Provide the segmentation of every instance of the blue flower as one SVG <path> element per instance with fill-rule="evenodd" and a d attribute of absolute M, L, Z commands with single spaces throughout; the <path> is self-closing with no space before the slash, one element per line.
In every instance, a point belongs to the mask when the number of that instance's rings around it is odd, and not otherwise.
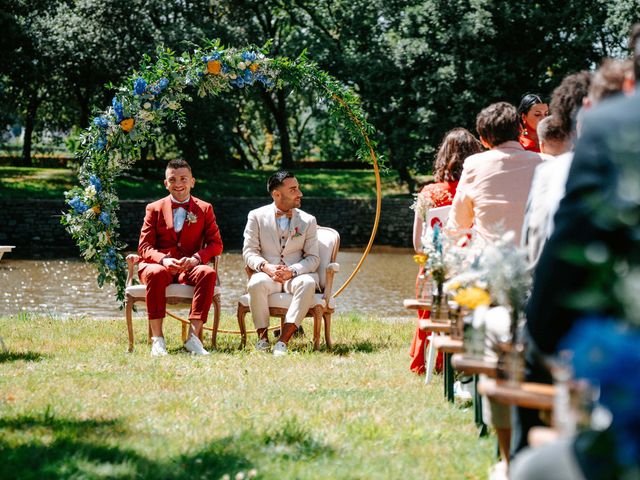
<path fill-rule="evenodd" d="M 620 321 L 593 318 L 577 323 L 562 342 L 562 348 L 567 348 L 573 351 L 573 366 L 576 378 L 586 378 L 600 388 L 600 403 L 609 409 L 613 415 L 611 430 L 616 438 L 616 453 L 619 464 L 628 465 L 640 457 L 640 415 L 640 411 L 637 407 L 637 400 L 640 396 L 640 330 L 629 327 Z"/>
<path fill-rule="evenodd" d="M 116 270 L 117 264 L 117 256 L 115 250 L 111 247 L 103 257 L 104 261 L 104 262 L 109 269 L 112 270 Z"/>
<path fill-rule="evenodd" d="M 106 129 L 108 127 L 109 123 L 107 118 L 101 116 L 99 117 L 95 117 L 93 121 L 94 125 L 95 125 L 100 128 Z"/>
<path fill-rule="evenodd" d="M 252 62 L 256 60 L 257 56 L 255 52 L 251 51 L 252 52 L 243 52 L 242 54 L 242 58 L 246 63 L 246 61 L 250 61 Z"/>
<path fill-rule="evenodd" d="M 211 55 L 202 57 L 202 61 L 206 62 L 210 61 L 219 60 L 221 56 L 219 52 L 216 52 Z"/>
<path fill-rule="evenodd" d="M 109 213 L 105 212 L 102 212 L 99 217 L 100 221 L 106 226 L 109 226 L 110 224 L 110 217 Z"/>
<path fill-rule="evenodd" d="M 96 190 L 96 192 L 100 192 L 102 189 L 102 185 L 100 179 L 95 175 L 91 175 L 89 178 L 89 182 L 92 186 L 93 185 Z"/>
<path fill-rule="evenodd" d="M 147 85 L 147 83 L 143 78 L 139 77 L 135 80 L 134 85 L 134 94 L 139 95 L 141 95 L 145 93 Z"/>
<path fill-rule="evenodd" d="M 112 100 L 112 105 L 114 109 L 114 112 L 116 116 L 116 122 L 119 123 L 125 118 L 124 115 L 124 109 L 122 104 L 118 100 L 115 96 Z"/>
<path fill-rule="evenodd" d="M 244 79 L 241 77 L 239 76 L 235 79 L 230 81 L 230 84 L 239 88 L 243 88 L 245 83 Z"/>
<path fill-rule="evenodd" d="M 68 204 L 77 212 L 81 214 L 88 210 L 89 208 L 90 207 L 80 200 L 80 199 L 81 198 L 75 197 L 69 201 Z"/>
<path fill-rule="evenodd" d="M 169 80 L 166 78 L 161 78 L 158 84 L 161 90 L 161 91 L 165 89 L 166 89 L 169 84 Z"/>
<path fill-rule="evenodd" d="M 252 70 L 246 69 L 244 73 L 244 82 L 250 85 L 253 85 L 255 78 L 254 80 L 254 76 L 251 71 Z"/>
<path fill-rule="evenodd" d="M 257 80 L 261 83 L 267 88 L 272 88 L 274 85 L 273 81 L 272 81 L 265 76 L 261 74 L 257 74 L 259 75 L 256 75 L 256 80 Z"/>
<path fill-rule="evenodd" d="M 103 150 L 107 144 L 107 140 L 106 136 L 102 135 L 96 140 L 96 144 L 95 144 L 98 150 Z"/>

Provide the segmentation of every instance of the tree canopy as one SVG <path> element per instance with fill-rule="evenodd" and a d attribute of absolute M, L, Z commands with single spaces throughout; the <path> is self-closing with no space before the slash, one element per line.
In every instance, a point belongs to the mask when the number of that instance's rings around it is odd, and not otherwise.
<path fill-rule="evenodd" d="M 370 123 L 376 127 L 380 151 L 407 182 L 414 171 L 427 171 L 444 132 L 459 125 L 473 130 L 477 111 L 498 99 L 517 103 L 523 94 L 536 91 L 546 97 L 567 73 L 596 67 L 605 56 L 621 57 L 627 55 L 626 40 L 631 24 L 640 20 L 640 0 L 543 0 L 515 3 L 502 0 L 202 0 L 166 2 L 159 0 L 121 2 L 117 0 L 6 0 L 0 10 L 0 26 L 5 44 L 0 51 L 0 118 L 7 124 L 21 124 L 25 130 L 23 162 L 30 164 L 32 134 L 48 129 L 70 132 L 88 126 L 94 109 L 103 108 L 116 91 L 112 88 L 139 67 L 143 55 L 153 55 L 158 44 L 181 52 L 205 38 L 220 38 L 224 45 L 267 44 L 271 54 L 294 58 L 306 50 L 309 58 L 359 93 Z M 268 164 L 290 167 L 298 160 L 313 159 L 337 162 L 354 160 L 356 154 L 343 129 L 335 127 L 322 104 L 318 105 L 311 92 L 287 90 L 269 92 L 265 90 L 231 94 L 222 99 L 196 99 L 184 108 L 188 128 L 167 130 L 140 156 L 167 157 L 177 154 L 193 162 L 205 162 L 213 168 L 258 168 Z"/>

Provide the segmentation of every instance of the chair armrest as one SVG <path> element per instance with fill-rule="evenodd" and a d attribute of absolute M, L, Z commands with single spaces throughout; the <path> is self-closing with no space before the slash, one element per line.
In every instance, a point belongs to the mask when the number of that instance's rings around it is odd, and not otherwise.
<path fill-rule="evenodd" d="M 140 256 L 136 254 L 129 254 L 126 258 L 128 269 L 126 284 L 127 287 L 133 285 L 134 269 L 135 265 L 139 263 L 141 260 Z"/>
<path fill-rule="evenodd" d="M 333 279 L 335 272 L 339 271 L 339 264 L 334 262 L 327 265 L 326 269 L 326 273 L 325 288 L 323 293 L 323 297 L 327 300 L 327 304 L 331 297 L 332 293 Z"/>

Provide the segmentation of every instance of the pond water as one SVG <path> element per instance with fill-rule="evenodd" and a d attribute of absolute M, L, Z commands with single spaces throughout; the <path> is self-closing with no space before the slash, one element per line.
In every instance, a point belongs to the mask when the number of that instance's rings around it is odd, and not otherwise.
<path fill-rule="evenodd" d="M 13 260 L 8 253 L 0 262 L 0 316 L 16 315 L 22 312 L 38 313 L 58 317 L 86 315 L 95 318 L 120 318 L 124 315 L 118 308 L 113 288 L 109 286 L 99 289 L 96 282 L 94 268 L 77 259 L 53 260 Z M 357 312 L 374 316 L 409 319 L 412 315 L 402 307 L 402 300 L 414 295 L 415 278 L 417 267 L 412 258 L 412 251 L 407 249 L 377 249 L 369 255 L 357 276 L 336 300 L 338 313 Z M 242 258 L 239 253 L 224 253 L 221 259 L 220 271 L 223 290 L 222 297 L 222 307 L 224 312 L 235 313 L 238 297 L 245 292 L 246 280 Z M 334 282 L 334 291 L 341 286 L 359 261 L 362 251 L 347 251 L 339 252 L 338 259 L 341 269 Z"/>

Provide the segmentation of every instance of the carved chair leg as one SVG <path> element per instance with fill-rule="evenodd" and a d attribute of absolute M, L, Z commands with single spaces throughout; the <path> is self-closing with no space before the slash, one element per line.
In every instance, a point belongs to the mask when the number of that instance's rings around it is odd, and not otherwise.
<path fill-rule="evenodd" d="M 129 353 L 133 352 L 134 344 L 134 337 L 132 321 L 132 315 L 133 303 L 134 303 L 132 298 L 128 296 L 125 303 L 125 313 L 127 326 L 128 336 L 128 351 Z"/>
<path fill-rule="evenodd" d="M 320 339 L 322 324 L 322 306 L 315 306 L 312 311 L 313 315 L 313 323 L 314 321 L 313 330 L 313 340 L 314 350 L 318 350 L 320 345 Z"/>
<path fill-rule="evenodd" d="M 182 341 L 183 343 L 186 342 L 188 336 L 189 324 L 181 322 L 181 331 Z"/>
<path fill-rule="evenodd" d="M 241 350 L 245 348 L 247 340 L 246 326 L 245 321 L 246 314 L 249 310 L 249 308 L 242 305 L 242 304 L 238 303 L 237 312 L 237 319 L 239 327 L 241 337 L 241 341 L 239 349 Z"/>
<path fill-rule="evenodd" d="M 327 349 L 331 349 L 332 347 L 331 332 L 331 319 L 332 315 L 329 311 L 323 314 L 324 324 L 325 336 L 325 340 L 327 348 Z"/>
<path fill-rule="evenodd" d="M 217 334 L 219 326 L 220 321 L 220 317 L 221 303 L 220 294 L 213 296 L 214 318 L 214 322 L 212 334 L 212 349 L 217 349 Z"/>

